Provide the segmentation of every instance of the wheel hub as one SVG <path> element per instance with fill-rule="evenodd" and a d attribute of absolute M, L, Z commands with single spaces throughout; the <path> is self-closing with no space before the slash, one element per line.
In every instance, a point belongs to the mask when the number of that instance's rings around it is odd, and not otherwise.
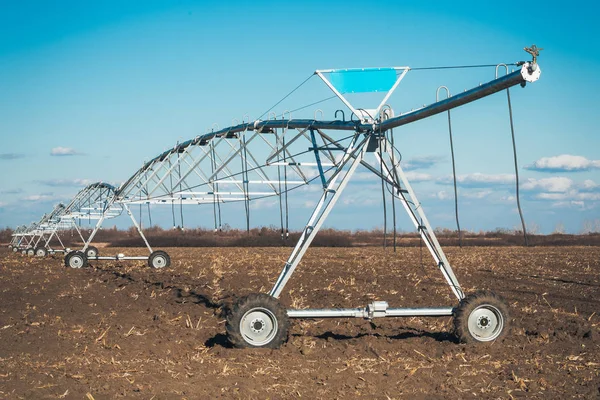
<path fill-rule="evenodd" d="M 490 341 L 496 339 L 501 333 L 504 327 L 504 320 L 500 310 L 491 305 L 482 305 L 472 311 L 468 318 L 468 328 L 471 335 L 479 341 Z"/>
<path fill-rule="evenodd" d="M 263 319 L 261 318 L 255 318 L 251 323 L 251 330 L 255 333 L 261 333 L 263 330 L 264 332 L 265 324 L 265 323 Z"/>
<path fill-rule="evenodd" d="M 486 315 L 481 315 L 480 317 L 479 315 L 477 322 L 477 326 L 481 329 L 488 329 L 490 326 L 490 320 L 488 316 Z"/>
<path fill-rule="evenodd" d="M 82 267 L 83 263 L 83 261 L 81 258 L 81 257 L 76 256 L 72 256 L 70 260 L 70 265 L 74 268 L 78 268 Z"/>
<path fill-rule="evenodd" d="M 255 346 L 260 346 L 269 343 L 276 335 L 278 331 L 278 325 L 276 317 L 268 308 L 257 307 L 246 312 L 240 321 L 240 331 L 245 341 Z"/>

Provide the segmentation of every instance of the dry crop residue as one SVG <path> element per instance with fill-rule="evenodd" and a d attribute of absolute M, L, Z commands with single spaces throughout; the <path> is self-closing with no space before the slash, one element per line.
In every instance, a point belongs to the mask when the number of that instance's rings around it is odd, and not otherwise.
<path fill-rule="evenodd" d="M 92 262 L 90 267 L 78 270 L 65 268 L 61 257 L 31 258 L 0 249 L 0 399 L 74 399 L 324 398 L 451 398 L 592 398 L 600 395 L 600 247 L 484 247 L 450 248 L 446 251 L 465 292 L 488 288 L 502 295 L 510 305 L 512 332 L 503 342 L 489 345 L 463 345 L 454 341 L 451 318 L 293 320 L 288 341 L 280 350 L 239 350 L 227 346 L 222 310 L 243 294 L 269 290 L 290 250 L 282 248 L 237 248 L 167 249 L 174 264 L 168 269 L 151 270 L 142 262 Z M 361 307 L 373 300 L 387 300 L 392 307 L 451 306 L 456 302 L 436 266 L 417 248 L 402 248 L 396 253 L 378 248 L 311 248 L 280 299 L 288 307 Z M 102 253 L 144 254 L 142 249 L 102 248 Z"/>

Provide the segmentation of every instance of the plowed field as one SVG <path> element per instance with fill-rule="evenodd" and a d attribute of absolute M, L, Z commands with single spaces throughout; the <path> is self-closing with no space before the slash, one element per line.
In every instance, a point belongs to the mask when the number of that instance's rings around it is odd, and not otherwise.
<path fill-rule="evenodd" d="M 167 248 L 173 263 L 168 269 L 152 270 L 143 262 L 96 261 L 84 269 L 65 269 L 62 257 L 32 258 L 0 249 L 0 399 L 101 399 L 308 398 L 339 399 L 452 398 L 595 398 L 600 397 L 600 247 L 447 247 L 447 255 L 466 293 L 490 289 L 507 299 L 511 315 L 511 332 L 504 340 L 485 345 L 460 345 L 452 334 L 452 318 L 441 318 L 292 320 L 288 342 L 277 350 L 231 348 L 226 341 L 224 311 L 238 297 L 254 292 L 268 292 L 291 249 L 287 248 Z M 455 306 L 455 298 L 427 253 L 417 248 L 401 248 L 397 253 L 379 248 L 311 248 L 280 298 L 285 306 L 294 308 L 361 307 L 374 300 L 387 300 L 391 307 Z M 144 255 L 143 249 L 100 248 L 101 255 Z"/>

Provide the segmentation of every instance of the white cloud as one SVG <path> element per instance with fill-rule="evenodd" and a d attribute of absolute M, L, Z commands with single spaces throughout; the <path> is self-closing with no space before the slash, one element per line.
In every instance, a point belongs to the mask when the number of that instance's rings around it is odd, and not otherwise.
<path fill-rule="evenodd" d="M 589 179 L 586 179 L 581 186 L 581 190 L 588 191 L 593 191 L 600 190 L 600 185 L 597 184 L 593 181 Z"/>
<path fill-rule="evenodd" d="M 41 194 L 39 195 L 33 195 L 27 196 L 22 199 L 25 201 L 29 201 L 34 202 L 41 201 L 45 201 L 53 199 L 53 196 L 51 195 L 45 194 Z"/>
<path fill-rule="evenodd" d="M 0 160 L 11 160 L 15 159 L 24 158 L 25 156 L 24 154 L 16 153 L 3 153 L 1 154 L 0 155 Z"/>
<path fill-rule="evenodd" d="M 437 191 L 439 192 L 435 193 L 433 197 L 436 198 L 440 200 L 447 200 L 452 198 L 448 192 L 444 191 Z"/>
<path fill-rule="evenodd" d="M 415 157 L 408 160 L 404 162 L 401 162 L 401 167 L 406 170 L 423 169 L 430 168 L 437 164 L 444 161 L 444 157 L 436 156 L 418 156 L 420 157 Z"/>
<path fill-rule="evenodd" d="M 315 201 L 307 200 L 309 201 L 304 201 L 302 205 L 305 208 L 314 208 L 316 206 L 316 202 Z"/>
<path fill-rule="evenodd" d="M 38 182 L 44 185 L 54 187 L 79 187 L 86 186 L 94 182 L 88 179 L 52 179 L 50 180 L 42 180 Z"/>
<path fill-rule="evenodd" d="M 422 173 L 411 171 L 405 173 L 405 174 L 407 178 L 411 183 L 416 182 L 420 182 L 429 181 L 433 180 L 433 178 L 430 174 Z"/>
<path fill-rule="evenodd" d="M 589 160 L 582 156 L 564 154 L 559 156 L 547 157 L 543 157 L 533 163 L 533 164 L 525 166 L 525 169 L 533 170 L 543 172 L 568 172 L 585 171 L 600 168 L 600 160 Z"/>
<path fill-rule="evenodd" d="M 18 194 L 23 192 L 23 190 L 19 188 L 17 189 L 9 189 L 1 191 L 0 190 L 0 194 L 6 195 L 13 194 Z"/>
<path fill-rule="evenodd" d="M 600 193 L 588 192 L 581 192 L 576 189 L 572 189 L 565 192 L 561 192 L 549 193 L 545 192 L 536 194 L 534 198 L 538 200 L 548 201 L 552 201 L 552 207 L 563 208 L 593 209 L 600 205 Z"/>
<path fill-rule="evenodd" d="M 573 185 L 573 181 L 571 179 L 563 177 L 552 177 L 550 178 L 536 179 L 530 178 L 525 181 L 521 186 L 522 190 L 559 193 L 568 191 Z"/>
<path fill-rule="evenodd" d="M 253 200 L 252 203 L 253 208 L 260 209 L 272 209 L 279 206 L 278 200 L 274 200 L 273 198 L 263 198 L 261 199 Z"/>
<path fill-rule="evenodd" d="M 69 147 L 60 147 L 60 146 L 52 149 L 50 155 L 53 156 L 68 156 L 79 155 L 83 155 L 83 153 L 81 153 L 74 149 Z"/>
<path fill-rule="evenodd" d="M 477 188 L 482 188 L 514 185 L 515 177 L 513 174 L 494 174 L 472 173 L 474 174 L 459 175 L 456 177 L 457 185 L 462 187 Z M 452 176 L 445 176 L 447 177 L 438 178 L 435 182 L 442 184 L 453 184 L 453 180 Z"/>
<path fill-rule="evenodd" d="M 492 190 L 482 190 L 480 191 L 476 191 L 471 193 L 467 192 L 460 195 L 467 198 L 482 199 L 490 196 L 493 192 Z"/>
<path fill-rule="evenodd" d="M 574 201 L 562 201 L 554 202 L 552 205 L 553 208 L 570 208 L 585 209 L 586 207 L 585 202 L 581 201 L 577 201 L 573 200 Z"/>

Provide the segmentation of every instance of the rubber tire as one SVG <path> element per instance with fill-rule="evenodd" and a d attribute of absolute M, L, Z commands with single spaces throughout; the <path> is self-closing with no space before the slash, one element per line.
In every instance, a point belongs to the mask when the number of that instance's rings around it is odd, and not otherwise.
<path fill-rule="evenodd" d="M 65 266 L 68 267 L 76 269 L 81 268 L 87 267 L 88 264 L 86 255 L 83 252 L 79 251 L 73 251 L 69 253 L 68 253 L 65 258 Z M 71 260 L 74 256 L 81 257 L 82 259 L 82 263 L 81 267 L 76 267 L 71 265 Z"/>
<path fill-rule="evenodd" d="M 32 247 L 30 247 L 26 249 L 26 254 L 31 257 L 34 256 L 35 256 L 35 249 Z"/>
<path fill-rule="evenodd" d="M 34 251 L 35 256 L 38 257 L 46 257 L 48 254 L 48 252 L 46 248 L 41 246 L 39 247 L 37 247 Z"/>
<path fill-rule="evenodd" d="M 166 252 L 161 250 L 157 250 L 157 251 L 152 252 L 148 259 L 148 266 L 151 268 L 156 269 L 160 269 L 169 267 L 171 264 L 170 257 Z M 162 266 L 158 265 L 160 266 L 155 265 L 155 260 L 157 257 L 161 257 L 165 259 L 165 265 Z"/>
<path fill-rule="evenodd" d="M 501 296 L 489 291 L 479 291 L 464 298 L 454 312 L 454 332 L 460 342 L 469 344 L 476 343 L 493 343 L 502 340 L 508 333 L 510 329 L 510 318 L 508 306 L 506 302 Z M 494 307 L 499 311 L 503 318 L 503 327 L 501 332 L 495 339 L 488 341 L 483 341 L 472 335 L 469 330 L 468 321 L 470 314 L 476 309 L 483 305 L 489 305 Z"/>
<path fill-rule="evenodd" d="M 288 340 L 289 320 L 286 310 L 277 299 L 269 295 L 262 293 L 258 294 L 254 293 L 241 298 L 228 310 L 226 322 L 226 327 L 227 337 L 229 341 L 234 347 L 241 348 L 270 348 L 274 349 L 278 348 Z M 256 346 L 246 341 L 240 331 L 240 322 L 244 315 L 249 311 L 256 307 L 264 308 L 270 311 L 275 316 L 278 325 L 278 329 L 275 335 L 270 342 L 259 346 Z"/>
<path fill-rule="evenodd" d="M 97 257 L 99 253 L 97 248 L 93 246 L 89 246 L 86 250 L 86 258 L 93 258 Z"/>

